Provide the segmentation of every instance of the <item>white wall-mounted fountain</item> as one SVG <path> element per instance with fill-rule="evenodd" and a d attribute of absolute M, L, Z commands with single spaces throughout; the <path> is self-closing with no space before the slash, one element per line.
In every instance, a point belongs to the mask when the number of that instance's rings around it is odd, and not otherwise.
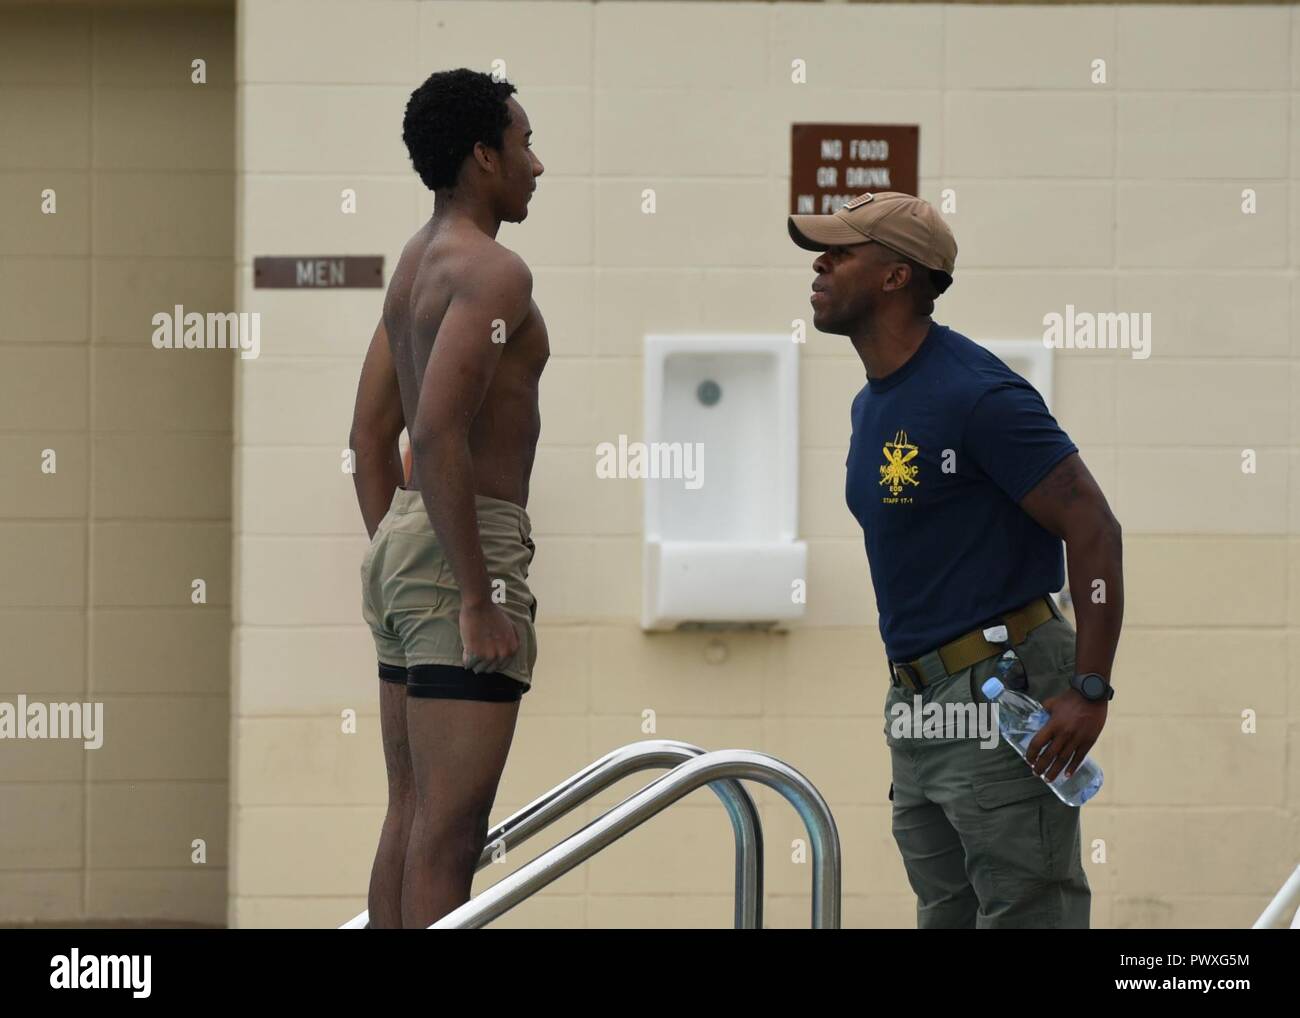
<path fill-rule="evenodd" d="M 1039 392 L 1050 409 L 1052 402 L 1053 364 L 1053 350 L 1045 346 L 1041 340 L 988 340 L 978 342 L 1004 362 L 1007 366 L 1030 382 Z"/>
<path fill-rule="evenodd" d="M 804 614 L 803 584 L 806 578 L 807 544 L 796 539 L 798 502 L 798 349 L 789 335 L 714 334 L 646 336 L 644 406 L 646 455 L 656 468 L 645 477 L 642 628 L 667 629 L 694 623 L 717 626 L 785 623 Z"/>

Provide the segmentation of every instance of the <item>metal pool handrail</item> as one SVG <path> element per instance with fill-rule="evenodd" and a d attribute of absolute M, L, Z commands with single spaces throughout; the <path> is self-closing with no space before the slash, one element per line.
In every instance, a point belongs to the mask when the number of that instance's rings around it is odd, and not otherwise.
<path fill-rule="evenodd" d="M 761 782 L 781 793 L 794 807 L 804 821 L 810 838 L 812 854 L 812 927 L 825 929 L 839 928 L 841 856 L 837 829 L 827 804 L 815 787 L 790 765 L 765 754 L 744 750 L 714 751 L 679 765 L 560 843 L 431 925 L 429 929 L 478 928 L 493 920 L 703 784 L 729 779 L 747 779 Z"/>
<path fill-rule="evenodd" d="M 673 767 L 706 753 L 702 748 L 676 740 L 647 740 L 615 749 L 531 802 L 490 831 L 476 870 L 489 866 L 498 847 L 513 848 L 628 775 L 660 767 Z M 710 784 L 728 812 L 736 836 L 735 921 L 736 929 L 754 929 L 762 927 L 762 832 L 758 811 L 748 792 L 735 780 L 720 780 Z M 343 929 L 364 928 L 369 920 L 366 910 L 338 928 Z"/>

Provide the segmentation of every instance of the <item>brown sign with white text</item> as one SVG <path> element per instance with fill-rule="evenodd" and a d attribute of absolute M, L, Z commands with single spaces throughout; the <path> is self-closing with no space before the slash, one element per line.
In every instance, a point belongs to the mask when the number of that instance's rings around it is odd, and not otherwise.
<path fill-rule="evenodd" d="M 328 289 L 333 288 L 379 288 L 383 286 L 383 256 L 261 256 L 254 259 L 254 288 Z"/>
<path fill-rule="evenodd" d="M 791 212 L 795 214 L 831 214 L 852 197 L 865 192 L 894 191 L 916 195 L 918 189 L 919 125 L 792 124 Z"/>

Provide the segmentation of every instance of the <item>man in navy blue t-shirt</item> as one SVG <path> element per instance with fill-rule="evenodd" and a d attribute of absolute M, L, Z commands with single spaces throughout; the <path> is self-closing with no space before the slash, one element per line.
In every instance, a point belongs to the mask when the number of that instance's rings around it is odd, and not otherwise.
<path fill-rule="evenodd" d="M 862 526 L 888 665 L 884 731 L 891 751 L 893 831 L 918 901 L 919 927 L 1088 927 L 1091 895 L 1080 857 L 1079 813 L 1043 783 L 1074 772 L 1104 728 L 1123 605 L 1120 527 L 1077 450 L 1031 385 L 983 347 L 931 319 L 935 299 L 951 285 L 957 249 L 952 233 L 932 205 L 908 194 L 885 192 L 857 196 L 832 215 L 792 215 L 788 227 L 795 244 L 818 252 L 811 301 L 818 331 L 848 336 L 866 369 L 866 383 L 853 401 L 845 494 L 849 508 Z M 1052 717 L 1027 747 L 1029 765 L 990 729 L 991 715 L 980 689 L 1008 648 L 1019 660 L 1003 681 L 1041 701 Z M 1068 554 L 1078 630 L 1077 635 L 1051 597 L 1065 582 L 1063 541 Z M 979 739 L 967 737 L 961 722 L 981 717 Z"/>

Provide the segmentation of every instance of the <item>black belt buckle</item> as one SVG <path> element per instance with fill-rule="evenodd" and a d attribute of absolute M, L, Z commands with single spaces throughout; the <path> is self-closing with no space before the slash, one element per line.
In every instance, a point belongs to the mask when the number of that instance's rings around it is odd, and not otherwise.
<path fill-rule="evenodd" d="M 903 686 L 905 685 L 913 691 L 918 691 L 925 687 L 914 667 L 904 662 L 896 662 L 889 660 L 891 675 L 895 685 Z M 900 677 L 900 673 L 909 681 L 905 682 Z"/>

